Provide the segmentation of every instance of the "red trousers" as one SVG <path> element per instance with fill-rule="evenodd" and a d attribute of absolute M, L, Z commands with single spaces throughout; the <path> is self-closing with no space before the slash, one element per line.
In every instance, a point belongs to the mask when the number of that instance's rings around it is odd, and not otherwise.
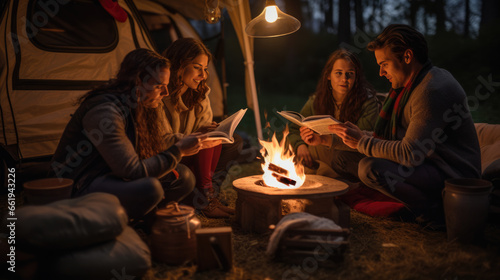
<path fill-rule="evenodd" d="M 195 155 L 183 158 L 180 162 L 189 167 L 194 174 L 196 179 L 196 186 L 200 191 L 212 189 L 212 177 L 214 173 L 218 163 L 222 147 L 222 144 L 211 148 L 201 150 Z"/>

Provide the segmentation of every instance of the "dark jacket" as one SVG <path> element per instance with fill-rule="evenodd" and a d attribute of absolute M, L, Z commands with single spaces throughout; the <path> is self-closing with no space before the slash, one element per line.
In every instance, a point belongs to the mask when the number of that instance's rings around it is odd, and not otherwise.
<path fill-rule="evenodd" d="M 51 171 L 53 176 L 74 179 L 74 193 L 88 186 L 93 180 L 102 175 L 109 173 L 125 180 L 133 180 L 149 176 L 160 177 L 172 170 L 181 159 L 180 151 L 175 145 L 157 155 L 144 160 L 140 159 L 136 151 L 136 129 L 134 121 L 132 108 L 129 104 L 135 104 L 124 99 L 125 95 L 105 93 L 94 96 L 84 101 L 72 116 L 64 131 L 51 163 Z"/>

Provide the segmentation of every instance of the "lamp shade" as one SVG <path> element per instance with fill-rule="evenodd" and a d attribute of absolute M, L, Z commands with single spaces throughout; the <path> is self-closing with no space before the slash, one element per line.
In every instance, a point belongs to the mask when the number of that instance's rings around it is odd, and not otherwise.
<path fill-rule="evenodd" d="M 300 28 L 301 24 L 297 19 L 281 11 L 276 5 L 274 0 L 266 0 L 266 6 L 263 12 L 258 16 L 252 20 L 248 23 L 245 29 L 246 34 L 251 37 L 263 38 L 276 37 L 285 35 L 290 34 L 296 31 Z"/>

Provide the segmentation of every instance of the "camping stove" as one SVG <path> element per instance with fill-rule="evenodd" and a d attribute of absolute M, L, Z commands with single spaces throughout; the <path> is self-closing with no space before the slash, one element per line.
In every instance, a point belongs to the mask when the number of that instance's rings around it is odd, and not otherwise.
<path fill-rule="evenodd" d="M 283 217 L 283 202 L 298 201 L 304 206 L 299 211 L 307 212 L 314 215 L 332 219 L 336 223 L 343 228 L 348 228 L 350 223 L 350 208 L 335 197 L 348 191 L 348 185 L 341 181 L 327 177 L 316 175 L 307 175 L 304 183 L 300 188 L 294 189 L 283 189 L 272 187 L 265 185 L 262 179 L 262 175 L 255 175 L 238 179 L 233 182 L 233 186 L 237 193 L 236 208 L 236 217 L 237 221 L 245 231 L 256 232 L 260 233 L 268 230 L 269 226 L 278 222 Z"/>

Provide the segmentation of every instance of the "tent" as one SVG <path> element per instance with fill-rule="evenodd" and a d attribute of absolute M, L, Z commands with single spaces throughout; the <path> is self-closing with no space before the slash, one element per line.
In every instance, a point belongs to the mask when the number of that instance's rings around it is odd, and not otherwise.
<path fill-rule="evenodd" d="M 0 91 L 1 134 L 0 139 L 2 157 L 4 161 L 18 161 L 49 156 L 54 152 L 65 126 L 74 110 L 77 98 L 93 87 L 103 83 L 115 74 L 123 57 L 134 48 L 153 48 L 133 6 L 127 1 L 119 1 L 129 18 L 124 22 L 120 22 L 108 14 L 97 1 L 64 1 L 8 0 L 2 12 L 0 46 L 0 61 L 1 69 L 0 78 L 3 82 Z"/>
<path fill-rule="evenodd" d="M 200 18 L 205 4 L 205 0 L 117 0 L 126 15 L 125 21 L 118 15 L 111 16 L 97 0 L 7 0 L 1 12 L 0 35 L 0 119 L 0 178 L 5 182 L 1 174 L 5 175 L 8 166 L 22 167 L 22 163 L 45 161 L 53 154 L 64 129 L 76 107 L 77 98 L 90 89 L 105 82 L 117 72 L 120 62 L 127 53 L 136 48 L 155 48 L 142 15 L 153 12 L 174 23 L 179 36 L 197 37 L 196 33 L 183 16 L 183 12 L 193 18 Z M 221 8 L 226 8 L 235 27 L 245 59 L 248 106 L 255 110 L 256 123 L 260 124 L 257 98 L 253 73 L 253 42 L 243 32 L 245 24 L 250 20 L 248 1 L 238 0 L 225 0 L 220 2 Z M 213 90 L 211 100 L 215 115 L 223 115 L 223 99 L 219 81 L 216 76 L 211 83 Z M 262 134 L 257 124 L 259 138 Z"/>

